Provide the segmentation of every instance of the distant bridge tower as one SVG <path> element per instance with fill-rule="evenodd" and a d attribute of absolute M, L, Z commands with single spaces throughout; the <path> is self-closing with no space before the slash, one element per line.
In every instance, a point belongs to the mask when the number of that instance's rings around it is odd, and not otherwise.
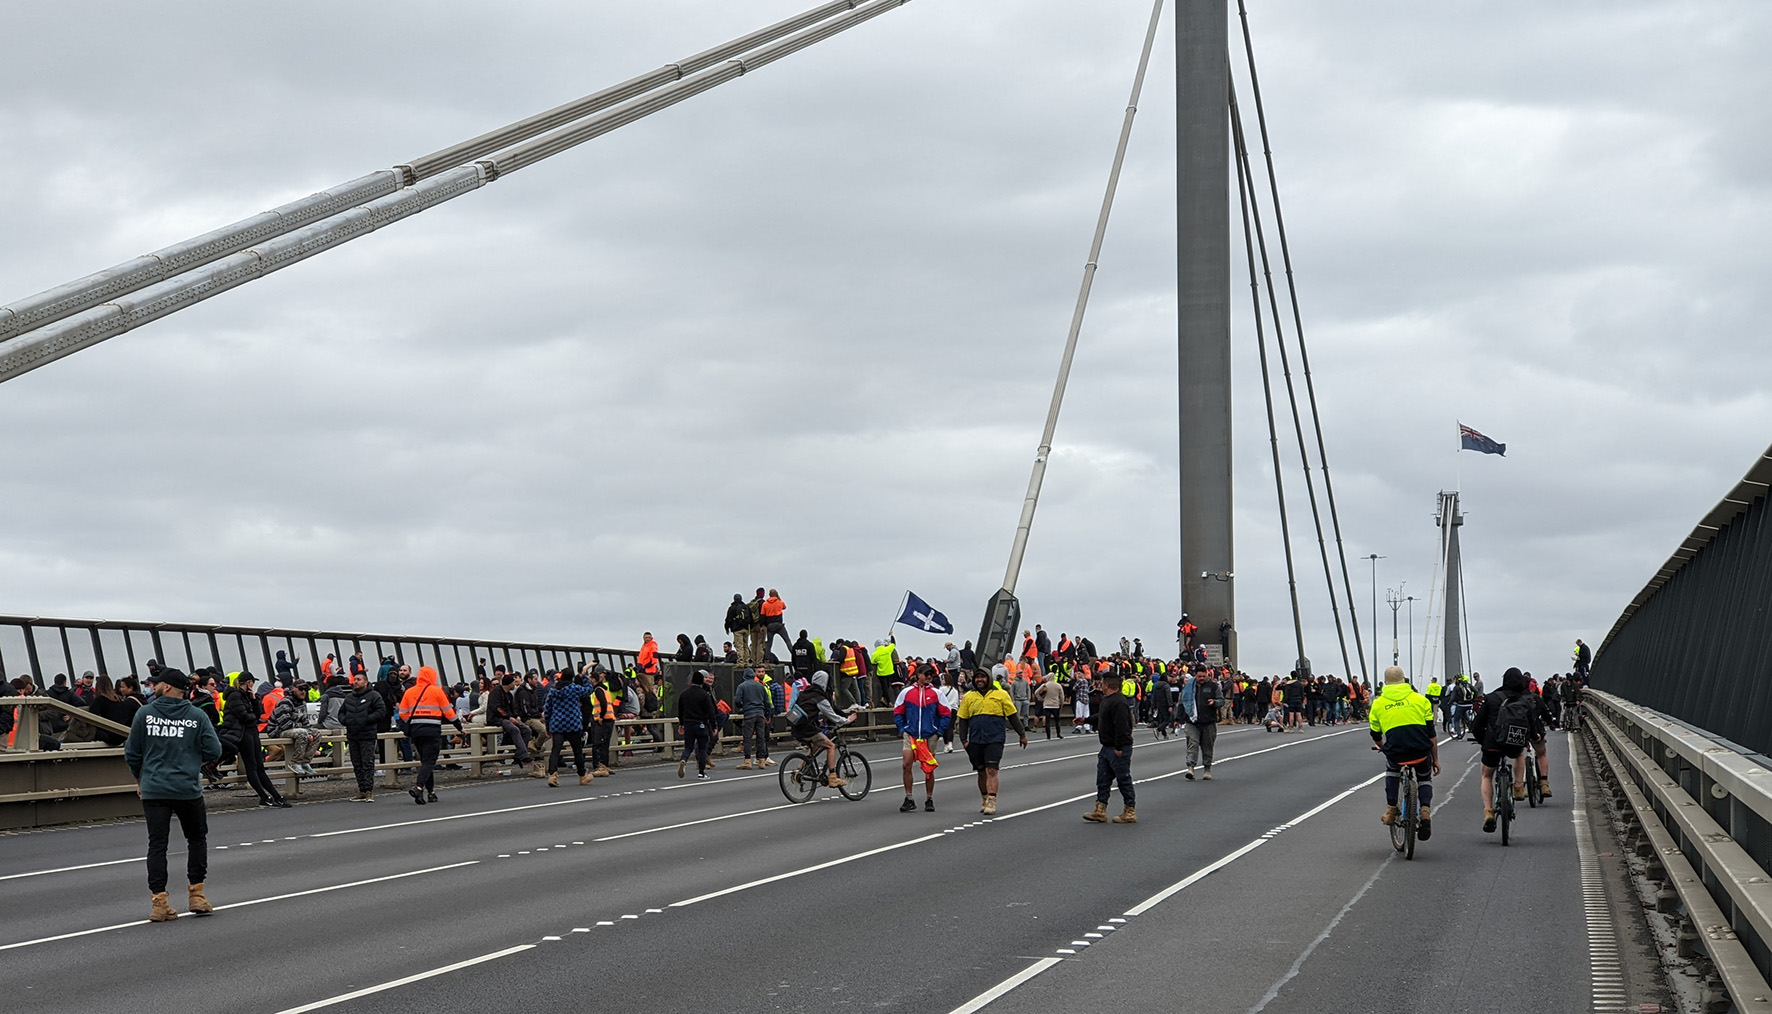
<path fill-rule="evenodd" d="M 1443 620 L 1445 660 L 1442 682 L 1448 682 L 1467 673 L 1463 649 L 1462 615 L 1463 611 L 1460 555 L 1458 531 L 1464 522 L 1459 507 L 1459 493 L 1443 491 L 1439 494 L 1439 510 L 1436 521 L 1441 533 L 1440 542 L 1445 578 L 1444 616 Z"/>

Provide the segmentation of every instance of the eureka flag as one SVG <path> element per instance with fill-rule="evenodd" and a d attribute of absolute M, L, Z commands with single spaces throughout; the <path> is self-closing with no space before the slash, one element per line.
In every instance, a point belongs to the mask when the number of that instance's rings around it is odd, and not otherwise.
<path fill-rule="evenodd" d="M 896 622 L 912 626 L 929 633 L 950 634 L 954 632 L 954 627 L 945 615 L 929 606 L 926 602 L 913 592 L 907 591 L 905 604 Z"/>
<path fill-rule="evenodd" d="M 1487 454 L 1495 454 L 1505 456 L 1506 444 L 1497 442 L 1481 433 L 1460 423 L 1461 450 L 1471 450 Z"/>

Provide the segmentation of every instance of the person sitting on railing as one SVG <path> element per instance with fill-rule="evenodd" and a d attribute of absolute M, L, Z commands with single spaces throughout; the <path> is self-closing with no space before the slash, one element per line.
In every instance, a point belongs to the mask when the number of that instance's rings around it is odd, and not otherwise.
<path fill-rule="evenodd" d="M 289 769 L 300 775 L 319 775 L 311 765 L 318 733 L 311 727 L 307 707 L 305 685 L 297 683 L 293 692 L 284 694 L 272 711 L 264 733 L 271 738 L 286 738 L 291 741 L 286 756 Z"/>

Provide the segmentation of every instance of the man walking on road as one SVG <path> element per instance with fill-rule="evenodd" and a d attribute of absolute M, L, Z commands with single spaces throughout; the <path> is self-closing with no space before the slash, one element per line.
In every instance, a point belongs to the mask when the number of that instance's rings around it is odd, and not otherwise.
<path fill-rule="evenodd" d="M 557 677 L 545 700 L 546 725 L 553 742 L 547 767 L 547 786 L 559 787 L 558 772 L 562 763 L 563 748 L 570 745 L 580 785 L 589 784 L 594 776 L 588 773 L 585 756 L 583 699 L 589 695 L 591 688 L 588 677 L 573 677 L 563 674 Z"/>
<path fill-rule="evenodd" d="M 704 681 L 710 677 L 706 670 L 698 670 L 691 678 L 689 684 L 678 697 L 676 717 L 683 737 L 683 748 L 676 777 L 684 778 L 687 764 L 692 755 L 696 761 L 698 780 L 709 780 L 707 773 L 710 737 L 717 717 L 713 697 L 704 686 Z"/>
<path fill-rule="evenodd" d="M 201 771 L 204 764 L 219 759 L 223 751 L 217 732 L 207 716 L 184 699 L 190 685 L 187 677 L 176 669 L 161 669 L 154 677 L 157 693 L 149 704 L 137 711 L 124 746 L 124 759 L 137 783 L 148 831 L 147 869 L 151 900 L 150 921 L 163 922 L 178 917 L 167 898 L 167 849 L 172 816 L 177 816 L 187 844 L 188 903 L 191 914 L 206 915 L 214 911 L 204 893 L 207 865 L 207 825 Z"/>
<path fill-rule="evenodd" d="M 1107 805 L 1111 787 L 1117 782 L 1123 803 L 1122 813 L 1111 820 L 1115 823 L 1136 823 L 1135 793 L 1131 772 L 1131 760 L 1133 744 L 1133 721 L 1130 707 L 1121 689 L 1120 680 L 1109 672 L 1099 678 L 1103 699 L 1097 721 L 1101 746 L 1098 756 L 1097 783 L 1097 798 L 1093 809 L 1083 816 L 1089 822 L 1108 822 Z"/>
<path fill-rule="evenodd" d="M 1182 702 L 1187 718 L 1184 730 L 1186 737 L 1186 779 L 1193 780 L 1196 761 L 1203 764 L 1202 778 L 1212 780 L 1212 764 L 1216 738 L 1221 689 L 1208 668 L 1198 678 L 1190 676 L 1182 691 Z"/>
<path fill-rule="evenodd" d="M 1026 729 L 1021 722 L 1014 703 L 1003 689 L 992 686 L 990 674 L 982 670 L 974 670 L 973 687 L 962 700 L 958 714 L 959 736 L 977 777 L 981 800 L 980 812 L 988 816 L 996 813 L 999 769 L 1006 738 L 1006 727 L 1013 727 L 1018 734 L 1020 748 L 1027 747 Z"/>
<path fill-rule="evenodd" d="M 923 808 L 928 812 L 934 812 L 935 762 L 930 742 L 943 734 L 953 718 L 932 683 L 933 668 L 927 664 L 918 667 L 914 683 L 901 692 L 894 705 L 895 723 L 903 739 L 903 759 L 902 766 L 905 797 L 900 812 L 915 811 L 913 765 L 924 762 L 926 798 Z"/>

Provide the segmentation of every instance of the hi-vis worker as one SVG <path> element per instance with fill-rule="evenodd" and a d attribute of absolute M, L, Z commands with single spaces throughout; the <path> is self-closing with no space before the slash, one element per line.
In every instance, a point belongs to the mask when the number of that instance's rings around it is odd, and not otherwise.
<path fill-rule="evenodd" d="M 1432 677 L 1425 691 L 1425 695 L 1436 716 L 1443 718 L 1443 713 L 1441 709 L 1441 698 L 1444 690 L 1437 677 Z"/>
<path fill-rule="evenodd" d="M 421 804 L 438 800 L 434 788 L 434 767 L 442 746 L 441 726 L 444 721 L 453 723 L 459 733 L 462 729 L 462 724 L 447 694 L 438 684 L 438 672 L 430 666 L 421 666 L 413 687 L 405 692 L 398 709 L 399 718 L 406 723 L 407 734 L 418 756 L 420 764 L 414 784 L 409 790 L 416 803 Z"/>
<path fill-rule="evenodd" d="M 1431 777 L 1440 772 L 1433 710 L 1428 700 L 1409 685 L 1401 668 L 1390 665 L 1384 672 L 1385 689 L 1373 700 L 1368 721 L 1375 748 L 1386 755 L 1385 794 L 1388 803 L 1380 822 L 1392 825 L 1399 816 L 1398 794 L 1402 764 L 1416 766 L 1420 803 L 1418 835 L 1425 842 L 1431 835 L 1430 808 L 1432 797 Z"/>

